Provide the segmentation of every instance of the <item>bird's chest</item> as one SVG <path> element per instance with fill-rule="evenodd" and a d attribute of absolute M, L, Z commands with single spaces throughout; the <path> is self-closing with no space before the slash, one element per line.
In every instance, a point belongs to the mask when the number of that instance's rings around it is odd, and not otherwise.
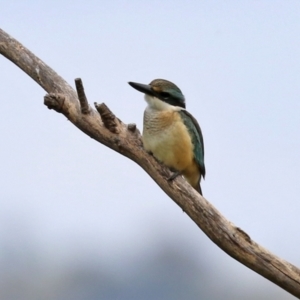
<path fill-rule="evenodd" d="M 193 147 L 190 136 L 179 115 L 176 111 L 157 111 L 146 109 L 144 115 L 143 141 L 144 147 L 147 151 L 152 152 L 155 157 L 167 165 L 176 169 L 180 169 L 191 161 L 193 157 L 192 149 Z"/>
<path fill-rule="evenodd" d="M 151 110 L 145 110 L 144 114 L 144 118 L 143 137 L 144 147 L 149 151 L 153 152 L 156 148 L 161 146 L 161 144 L 170 143 L 175 133 L 176 129 L 177 121 L 175 116 L 173 112 L 162 112 Z"/>

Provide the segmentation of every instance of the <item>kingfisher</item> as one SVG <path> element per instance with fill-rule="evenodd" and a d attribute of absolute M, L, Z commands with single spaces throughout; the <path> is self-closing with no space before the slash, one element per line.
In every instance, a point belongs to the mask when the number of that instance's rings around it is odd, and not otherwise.
<path fill-rule="evenodd" d="M 167 80 L 161 79 L 155 79 L 149 84 L 144 84 L 133 82 L 129 82 L 130 86 L 145 94 L 145 98 L 147 106 L 144 112 L 142 141 L 146 151 L 152 153 L 155 158 L 170 168 L 174 173 L 167 179 L 172 180 L 181 174 L 190 184 L 195 189 L 202 195 L 202 191 L 200 185 L 201 177 L 205 178 L 204 149 L 204 145 L 202 133 L 199 125 L 197 121 L 185 108 L 185 98 L 180 89 L 173 83 Z"/>

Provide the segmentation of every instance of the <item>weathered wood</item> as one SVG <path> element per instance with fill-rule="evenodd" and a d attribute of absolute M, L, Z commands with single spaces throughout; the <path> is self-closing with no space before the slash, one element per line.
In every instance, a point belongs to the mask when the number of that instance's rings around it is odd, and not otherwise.
<path fill-rule="evenodd" d="M 79 101 L 80 103 L 81 111 L 83 114 L 87 114 L 90 112 L 90 108 L 85 93 L 82 81 L 80 78 L 76 78 L 78 79 L 75 79 L 75 84 Z"/>
<path fill-rule="evenodd" d="M 47 107 L 63 114 L 77 127 L 92 138 L 123 155 L 131 159 L 143 168 L 171 199 L 178 204 L 211 240 L 232 257 L 300 299 L 300 270 L 291 264 L 276 256 L 256 243 L 242 230 L 234 225 L 221 215 L 219 211 L 204 198 L 199 195 L 183 178 L 178 177 L 173 181 L 166 180 L 170 175 L 170 171 L 159 163 L 143 149 L 140 134 L 134 124 L 126 125 L 116 118 L 106 105 L 96 105 L 98 112 L 89 107 L 85 97 L 81 95 L 80 105 L 75 91 L 58 75 L 50 68 L 22 45 L 0 29 L 0 53 L 10 60 L 19 67 L 33 79 L 49 94 L 45 96 L 44 101 Z"/>

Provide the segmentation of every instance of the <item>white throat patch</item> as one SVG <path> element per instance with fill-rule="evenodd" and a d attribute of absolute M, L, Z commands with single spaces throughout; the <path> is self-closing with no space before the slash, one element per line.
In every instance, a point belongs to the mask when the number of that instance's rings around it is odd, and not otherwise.
<path fill-rule="evenodd" d="M 178 107 L 175 107 L 153 96 L 152 96 L 145 94 L 145 97 L 144 97 L 147 103 L 149 108 L 161 111 L 166 110 L 173 110 Z"/>

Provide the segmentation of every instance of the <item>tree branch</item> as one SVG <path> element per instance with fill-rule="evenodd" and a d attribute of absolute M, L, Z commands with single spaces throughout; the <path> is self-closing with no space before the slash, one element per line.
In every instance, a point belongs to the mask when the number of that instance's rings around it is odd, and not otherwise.
<path fill-rule="evenodd" d="M 300 270 L 291 264 L 276 256 L 256 243 L 242 230 L 234 225 L 221 215 L 219 211 L 204 198 L 199 195 L 183 178 L 177 177 L 172 183 L 166 179 L 170 176 L 170 171 L 158 162 L 143 149 L 140 133 L 134 124 L 126 125 L 115 116 L 105 104 L 95 104 L 97 111 L 93 110 L 88 104 L 81 80 L 76 78 L 77 94 L 59 75 L 17 41 L 0 29 L 0 53 L 19 67 L 42 87 L 49 94 L 44 97 L 44 102 L 47 107 L 65 115 L 73 124 L 90 137 L 134 161 L 144 169 L 169 197 L 177 203 L 212 241 L 232 257 L 300 299 Z"/>
<path fill-rule="evenodd" d="M 76 78 L 78 79 L 75 79 L 75 82 L 77 93 L 81 108 L 81 112 L 84 114 L 88 114 L 90 111 L 89 105 L 85 93 L 82 81 L 80 78 Z"/>

